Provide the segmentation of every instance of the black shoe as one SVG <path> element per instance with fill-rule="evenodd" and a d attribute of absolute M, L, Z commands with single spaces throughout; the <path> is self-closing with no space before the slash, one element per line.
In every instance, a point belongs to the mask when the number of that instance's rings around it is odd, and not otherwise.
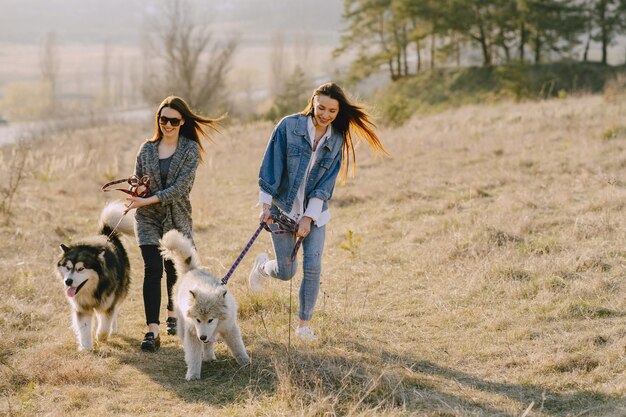
<path fill-rule="evenodd" d="M 143 351 L 152 352 L 156 352 L 160 347 L 160 338 L 158 335 L 155 339 L 153 332 L 150 332 L 146 333 L 144 338 L 142 342 L 141 343 L 141 350 Z"/>
<path fill-rule="evenodd" d="M 168 336 L 169 335 L 176 335 L 177 333 L 177 318 L 175 317 L 168 317 L 166 321 L 166 327 Z"/>

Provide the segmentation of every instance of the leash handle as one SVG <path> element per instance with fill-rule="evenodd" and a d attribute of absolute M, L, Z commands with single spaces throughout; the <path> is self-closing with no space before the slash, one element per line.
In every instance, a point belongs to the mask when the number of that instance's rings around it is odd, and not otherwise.
<path fill-rule="evenodd" d="M 149 195 L 150 178 L 148 176 L 144 176 L 140 178 L 135 175 L 130 176 L 130 177 L 122 179 L 114 180 L 105 184 L 101 187 L 101 191 L 105 192 L 114 191 L 121 191 L 135 197 L 148 197 Z M 127 182 L 129 185 L 129 189 L 118 188 L 112 189 L 108 189 L 110 186 L 122 183 Z M 136 192 L 140 186 L 144 186 L 145 190 L 141 192 Z"/>
<path fill-rule="evenodd" d="M 285 229 L 277 231 L 270 232 L 276 234 L 287 233 L 291 233 L 296 234 L 298 230 L 298 223 L 288 217 L 281 212 L 279 216 L 271 215 L 271 218 L 282 227 Z M 294 246 L 291 253 L 290 258 L 291 262 L 295 261 L 298 251 L 305 237 L 298 237 Z"/>
<path fill-rule="evenodd" d="M 130 176 L 130 177 L 122 179 L 114 180 L 105 184 L 101 187 L 101 191 L 105 192 L 114 191 L 121 191 L 135 197 L 147 197 L 149 194 L 150 179 L 147 175 L 140 178 L 135 175 Z M 110 241 L 116 230 L 121 223 L 124 217 L 128 212 L 128 208 L 132 203 L 132 202 L 126 205 L 127 208 L 116 225 L 107 237 L 107 241 Z M 111 186 L 125 182 L 129 183 L 130 189 L 117 188 L 113 189 L 107 189 Z M 140 193 L 137 191 L 140 186 L 144 186 L 145 190 Z"/>
<path fill-rule="evenodd" d="M 296 242 L 292 251 L 290 259 L 292 263 L 293 262 L 296 260 L 297 253 L 304 239 L 304 237 L 299 237 Z"/>

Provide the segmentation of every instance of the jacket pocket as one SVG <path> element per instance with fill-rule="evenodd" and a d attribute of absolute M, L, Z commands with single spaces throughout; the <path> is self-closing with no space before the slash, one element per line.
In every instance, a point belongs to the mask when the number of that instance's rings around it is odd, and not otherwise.
<path fill-rule="evenodd" d="M 329 158 L 323 158 L 319 160 L 319 162 L 315 164 L 309 175 L 309 179 L 312 183 L 317 184 L 325 174 L 329 171 L 332 166 L 333 162 L 333 158 L 327 157 Z"/>
<path fill-rule="evenodd" d="M 302 153 L 302 148 L 296 145 L 290 144 L 288 144 L 287 151 L 287 157 L 299 157 Z"/>
<path fill-rule="evenodd" d="M 320 160 L 320 167 L 324 168 L 327 170 L 332 166 L 333 162 L 333 158 L 329 157 L 328 158 L 324 158 Z"/>
<path fill-rule="evenodd" d="M 288 144 L 287 151 L 287 169 L 289 174 L 294 175 L 298 172 L 303 152 L 302 148 L 296 145 Z"/>

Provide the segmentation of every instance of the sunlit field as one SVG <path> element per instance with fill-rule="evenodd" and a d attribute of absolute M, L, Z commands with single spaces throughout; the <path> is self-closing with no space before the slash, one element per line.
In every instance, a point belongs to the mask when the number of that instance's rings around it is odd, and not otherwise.
<path fill-rule="evenodd" d="M 313 325 L 321 340 L 307 345 L 294 339 L 300 273 L 292 284 L 273 281 L 264 296 L 253 296 L 247 287 L 247 277 L 256 252 L 271 249 L 269 234 L 262 234 L 227 285 L 239 304 L 239 322 L 252 364 L 241 369 L 221 341 L 216 348 L 218 361 L 203 365 L 202 380 L 186 383 L 183 351 L 178 339 L 162 332 L 162 349 L 155 354 L 142 353 L 138 347 L 145 331 L 142 295 L 143 265 L 134 238 L 125 238 L 132 265 L 131 293 L 122 307 L 119 333 L 90 352 L 78 352 L 62 282 L 53 274 L 60 244 L 96 233 L 99 212 L 107 200 L 123 196 L 99 191 L 104 182 L 131 175 L 137 147 L 150 135 L 152 126 L 113 125 L 46 133 L 23 144 L 0 147 L 0 198 L 5 211 L 0 218 L 0 371 L 0 413 L 11 416 L 51 415 L 100 416 L 156 415 L 163 416 L 379 416 L 626 416 L 626 302 L 625 298 L 626 236 L 626 105 L 606 102 L 599 96 L 468 107 L 413 119 L 401 128 L 379 130 L 393 159 L 373 158 L 364 144 L 357 148 L 357 175 L 335 189 L 327 234 L 321 292 Z M 204 267 L 219 277 L 225 274 L 257 227 L 257 170 L 272 124 L 262 123 L 245 126 L 229 126 L 206 147 L 205 163 L 199 168 L 192 196 L 196 242 Z M 23 177 L 14 191 L 9 189 L 21 172 Z"/>

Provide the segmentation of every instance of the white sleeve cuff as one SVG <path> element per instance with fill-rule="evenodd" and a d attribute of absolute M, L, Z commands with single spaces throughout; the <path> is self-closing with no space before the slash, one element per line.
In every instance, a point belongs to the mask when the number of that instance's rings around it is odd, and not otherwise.
<path fill-rule="evenodd" d="M 316 223 L 322 211 L 323 205 L 323 200 L 319 198 L 311 198 L 308 203 L 307 208 L 303 215 L 311 218 Z"/>
<path fill-rule="evenodd" d="M 260 190 L 259 195 L 259 205 L 266 204 L 267 204 L 271 205 L 273 197 L 269 194 L 265 192 L 262 190 Z"/>

